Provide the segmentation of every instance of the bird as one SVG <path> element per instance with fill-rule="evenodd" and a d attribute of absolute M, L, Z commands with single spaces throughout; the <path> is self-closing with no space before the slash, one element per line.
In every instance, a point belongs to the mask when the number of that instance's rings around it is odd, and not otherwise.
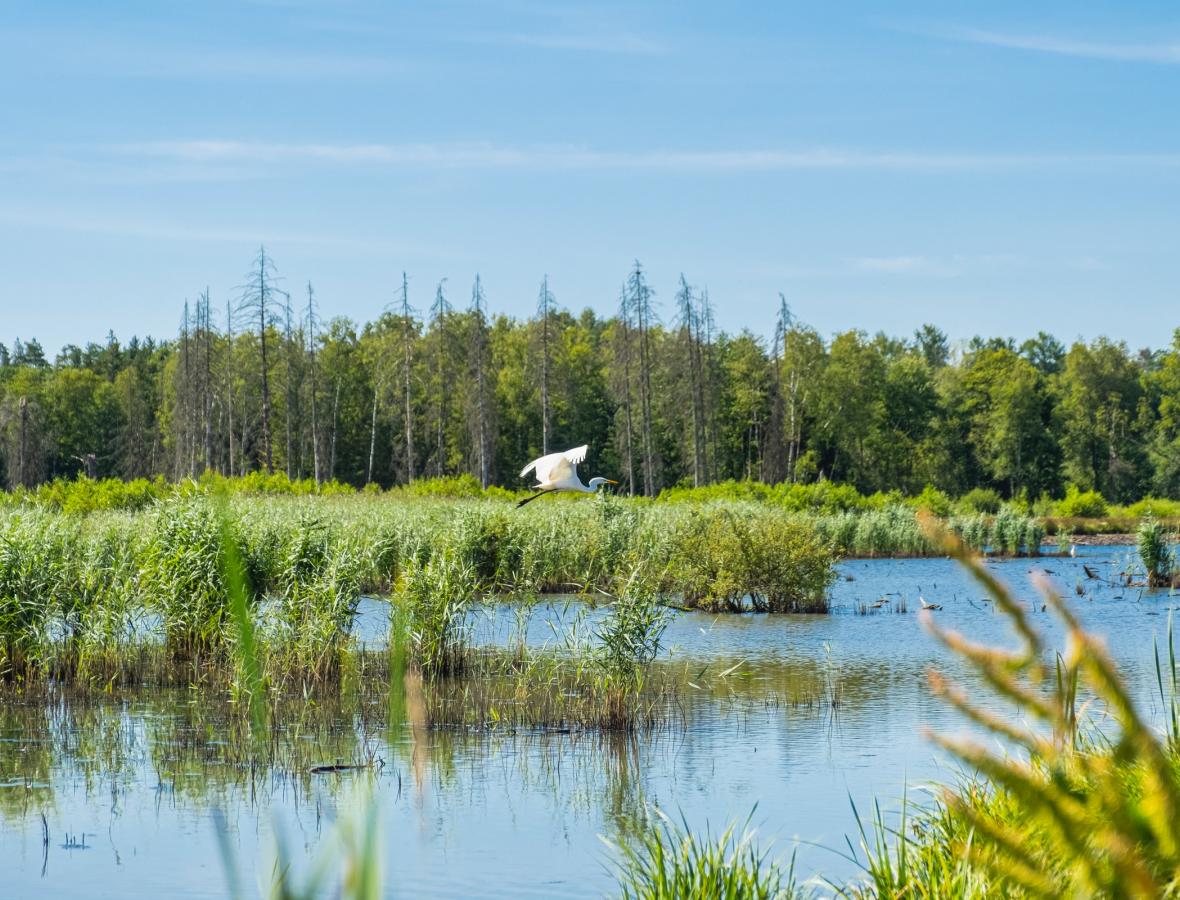
<path fill-rule="evenodd" d="M 919 596 L 921 608 L 925 610 L 942 610 L 942 604 L 928 603 L 923 597 Z"/>
<path fill-rule="evenodd" d="M 607 484 L 616 485 L 617 481 L 599 476 L 590 479 L 588 484 L 583 483 L 577 473 L 576 466 L 586 458 L 588 451 L 588 444 L 564 451 L 548 454 L 532 461 L 521 472 L 519 476 L 524 477 L 533 472 L 537 482 L 533 489 L 538 492 L 522 500 L 517 504 L 518 508 L 548 493 L 567 492 L 596 493 L 599 488 Z"/>

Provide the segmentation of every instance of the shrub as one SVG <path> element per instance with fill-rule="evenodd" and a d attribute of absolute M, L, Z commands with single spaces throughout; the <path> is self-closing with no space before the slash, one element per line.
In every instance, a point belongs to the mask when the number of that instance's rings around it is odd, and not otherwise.
<path fill-rule="evenodd" d="M 988 488 L 974 488 L 959 498 L 959 505 L 967 512 L 995 515 L 1003 504 L 1000 496 L 995 490 Z"/>
<path fill-rule="evenodd" d="M 826 612 L 828 607 L 827 590 L 835 577 L 832 550 L 812 528 L 797 519 L 751 508 L 738 514 L 732 509 L 701 511 L 687 518 L 673 541 L 674 553 L 669 561 L 666 578 L 672 591 L 681 593 L 686 603 L 704 608 L 737 611 L 746 608 L 746 600 L 758 612 Z"/>
<path fill-rule="evenodd" d="M 921 493 L 912 500 L 912 504 L 919 509 L 924 509 L 937 516 L 945 518 L 951 514 L 952 508 L 952 503 L 949 496 L 931 485 L 927 484 Z"/>
<path fill-rule="evenodd" d="M 394 489 L 399 493 L 414 497 L 461 498 L 474 498 L 482 496 L 483 490 L 479 480 L 469 473 L 459 475 L 416 480 L 407 485 Z"/>
<path fill-rule="evenodd" d="M 1106 516 L 1108 511 L 1107 502 L 1099 492 L 1092 490 L 1082 492 L 1074 485 L 1068 485 L 1066 497 L 1057 503 L 1055 509 L 1055 514 L 1060 517 L 1071 518 L 1101 518 Z"/>
<path fill-rule="evenodd" d="M 1161 519 L 1168 518 L 1180 518 L 1180 501 L 1148 497 L 1126 507 L 1125 514 L 1137 518 L 1149 518 Z"/>
<path fill-rule="evenodd" d="M 1149 517 L 1140 524 L 1137 535 L 1137 544 L 1139 553 L 1146 570 L 1149 587 L 1158 587 L 1170 584 L 1176 567 L 1174 554 L 1170 546 L 1169 536 L 1158 522 Z"/>

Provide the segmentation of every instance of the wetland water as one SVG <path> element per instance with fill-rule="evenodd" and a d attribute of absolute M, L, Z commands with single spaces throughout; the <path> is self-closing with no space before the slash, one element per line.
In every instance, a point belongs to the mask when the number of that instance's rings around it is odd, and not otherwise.
<path fill-rule="evenodd" d="M 615 840 L 624 821 L 651 803 L 685 818 L 692 828 L 719 827 L 750 814 L 772 856 L 787 858 L 795 851 L 801 876 L 818 871 L 838 881 L 856 875 L 856 867 L 836 854 L 856 830 L 849 797 L 864 811 L 878 798 L 887 812 L 922 796 L 922 785 L 956 775 L 922 737 L 924 727 L 959 731 L 958 717 L 927 694 L 924 672 L 931 663 L 960 672 L 918 624 L 919 595 L 943 605 L 938 620 L 978 641 L 1012 643 L 1007 625 L 964 571 L 947 559 L 845 561 L 839 565 L 831 615 L 675 615 L 663 639 L 671 662 L 685 671 L 683 720 L 633 737 L 591 734 L 430 731 L 423 751 L 412 757 L 408 737 L 391 746 L 379 710 L 360 704 L 292 704 L 275 740 L 303 749 L 300 759 L 329 763 L 365 752 L 384 763 L 376 778 L 387 892 L 391 897 L 602 896 L 614 885 L 602 836 Z M 222 897 L 228 883 L 217 823 L 224 821 L 234 870 L 250 896 L 272 859 L 276 831 L 298 867 L 312 856 L 357 776 L 253 771 L 239 763 L 224 725 L 224 702 L 181 690 L 115 694 L 108 699 L 42 695 L 0 707 L 0 897 Z M 1104 636 L 1143 706 L 1158 719 L 1152 640 L 1165 640 L 1173 594 L 1114 586 L 1135 551 L 1132 547 L 1081 548 L 1078 558 L 994 561 L 988 564 L 1026 600 L 1053 647 L 1062 643 L 1056 620 L 1041 611 L 1027 573 L 1044 569 L 1088 626 Z M 584 611 L 581 604 L 549 601 L 532 609 L 526 632 L 531 643 L 550 641 L 577 619 L 586 628 L 601 611 Z M 480 641 L 510 641 L 520 613 L 505 605 L 488 608 L 475 627 Z M 366 641 L 380 642 L 387 608 L 380 601 L 365 601 L 357 628 Z M 884 597 L 888 603 L 864 615 L 857 610 Z M 904 599 L 907 613 L 891 612 Z M 1101 578 L 1086 577 L 1084 563 Z"/>

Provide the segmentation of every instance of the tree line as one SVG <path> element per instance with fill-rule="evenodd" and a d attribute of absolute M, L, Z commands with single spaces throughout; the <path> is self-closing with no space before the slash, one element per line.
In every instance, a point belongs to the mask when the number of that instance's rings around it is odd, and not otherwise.
<path fill-rule="evenodd" d="M 260 470 L 302 478 L 388 486 L 423 478 L 468 473 L 484 484 L 519 485 L 518 469 L 536 455 L 589 441 L 592 469 L 618 478 L 627 493 L 653 496 L 665 487 L 744 479 L 778 482 L 841 481 L 868 493 L 884 489 L 915 493 L 930 484 L 952 495 L 987 486 L 1007 497 L 1059 496 L 1070 483 L 1123 503 L 1148 495 L 1180 497 L 1180 329 L 1167 349 L 1134 351 L 1106 338 L 1066 346 L 1045 332 L 1028 341 L 977 337 L 955 347 L 931 324 L 904 338 L 849 330 L 827 338 L 794 317 L 782 296 L 772 337 L 718 329 L 710 296 L 683 276 L 662 303 L 639 262 L 625 275 L 613 316 L 563 308 L 547 276 L 540 280 L 535 314 L 524 321 L 493 313 L 480 277 L 459 297 L 444 279 L 421 312 L 404 274 L 381 314 L 364 325 L 324 314 L 312 284 L 288 291 L 265 249 L 260 250 L 239 292 L 216 306 L 207 291 L 184 307 L 180 332 L 172 339 L 68 345 L 51 361 L 35 339 L 0 347 L 0 474 L 9 489 L 63 476 L 188 478 L 210 470 L 233 476 Z"/>

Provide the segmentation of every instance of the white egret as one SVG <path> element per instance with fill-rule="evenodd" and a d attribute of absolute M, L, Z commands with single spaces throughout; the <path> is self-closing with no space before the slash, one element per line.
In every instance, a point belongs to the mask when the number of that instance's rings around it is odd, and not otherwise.
<path fill-rule="evenodd" d="M 538 492 L 517 503 L 518 508 L 545 494 L 565 491 L 569 492 L 596 493 L 599 487 L 608 484 L 617 484 L 617 481 L 603 477 L 592 477 L 587 485 L 583 483 L 577 473 L 576 466 L 585 460 L 588 450 L 588 444 L 562 452 L 552 453 L 532 461 L 520 473 L 522 478 L 533 472 L 538 482 L 533 488 Z"/>

